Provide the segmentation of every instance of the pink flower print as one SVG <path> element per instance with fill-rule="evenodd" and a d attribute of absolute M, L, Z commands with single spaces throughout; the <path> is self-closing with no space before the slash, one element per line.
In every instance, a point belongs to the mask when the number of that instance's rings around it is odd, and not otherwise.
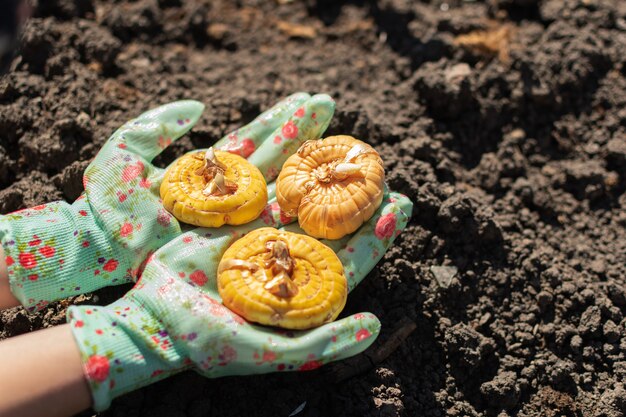
<path fill-rule="evenodd" d="M 31 269 L 35 267 L 36 267 L 37 263 L 36 259 L 34 255 L 30 253 L 20 253 L 19 256 L 19 261 L 22 267 L 26 269 Z"/>
<path fill-rule="evenodd" d="M 304 108 L 302 107 L 301 107 L 294 113 L 294 117 L 295 116 L 300 118 L 304 116 L 305 112 Z"/>
<path fill-rule="evenodd" d="M 255 145 L 251 138 L 247 138 L 242 140 L 240 144 L 237 145 L 237 137 L 231 134 L 229 137 L 229 143 L 223 146 L 221 150 L 232 153 L 246 158 L 253 153 L 255 149 Z"/>
<path fill-rule="evenodd" d="M 84 210 L 80 210 L 79 213 L 81 216 L 87 216 L 87 212 Z"/>
<path fill-rule="evenodd" d="M 284 225 L 291 223 L 292 219 L 292 217 L 288 215 L 282 210 L 280 210 L 280 222 Z"/>
<path fill-rule="evenodd" d="M 55 249 L 52 247 L 47 245 L 39 249 L 40 254 L 47 258 L 53 257 L 55 253 Z"/>
<path fill-rule="evenodd" d="M 38 246 L 42 242 L 40 238 L 36 235 L 34 235 L 32 240 L 27 244 L 32 247 L 34 246 Z"/>
<path fill-rule="evenodd" d="M 14 259 L 10 256 L 6 256 L 5 261 L 7 267 L 9 267 L 13 265 L 14 263 Z"/>
<path fill-rule="evenodd" d="M 126 183 L 131 181 L 138 177 L 144 170 L 144 166 L 142 162 L 138 161 L 136 164 L 132 164 L 125 167 L 122 173 L 122 181 Z"/>
<path fill-rule="evenodd" d="M 358 313 L 353 316 L 355 320 L 361 320 L 365 318 L 365 315 L 362 313 Z"/>
<path fill-rule="evenodd" d="M 168 146 L 172 143 L 172 139 L 170 138 L 165 138 L 162 136 L 161 135 L 158 139 L 158 146 L 162 149 L 166 148 Z"/>
<path fill-rule="evenodd" d="M 189 276 L 192 282 L 199 286 L 202 286 L 206 284 L 208 280 L 208 278 L 204 272 L 200 270 L 197 270 L 192 273 Z"/>
<path fill-rule="evenodd" d="M 375 234 L 378 239 L 383 239 L 392 237 L 396 227 L 396 215 L 393 213 L 388 213 L 378 219 L 375 229 Z"/>
<path fill-rule="evenodd" d="M 255 147 L 254 143 L 251 139 L 247 138 L 241 142 L 240 149 L 240 155 L 245 158 L 249 157 L 254 151 Z"/>
<path fill-rule="evenodd" d="M 112 272 L 116 270 L 119 264 L 118 260 L 113 259 L 108 260 L 106 263 L 102 268 L 104 270 L 108 272 Z"/>
<path fill-rule="evenodd" d="M 151 181 L 147 178 L 142 178 L 139 183 L 139 186 L 142 188 L 148 189 L 152 185 Z"/>
<path fill-rule="evenodd" d="M 86 374 L 88 379 L 98 382 L 102 382 L 106 380 L 109 375 L 110 370 L 110 366 L 108 358 L 104 356 L 98 355 L 92 355 L 89 359 L 85 367 Z"/>
<path fill-rule="evenodd" d="M 227 148 L 232 148 L 236 146 L 238 139 L 238 138 L 236 133 L 232 133 L 228 135 L 228 143 L 223 149 L 223 150 L 227 150 Z"/>
<path fill-rule="evenodd" d="M 215 317 L 223 317 L 228 313 L 230 313 L 230 310 L 229 310 L 221 304 L 209 297 L 204 298 L 209 302 L 210 305 L 208 307 L 209 314 Z"/>
<path fill-rule="evenodd" d="M 158 211 L 157 218 L 157 223 L 162 226 L 165 227 L 169 226 L 171 221 L 171 216 L 165 209 L 161 209 Z"/>
<path fill-rule="evenodd" d="M 371 335 L 371 333 L 366 329 L 361 329 L 356 333 L 355 337 L 357 342 L 360 342 L 370 337 Z"/>
<path fill-rule="evenodd" d="M 186 237 L 182 237 L 184 238 L 182 239 L 185 244 L 188 244 L 192 242 L 193 238 L 190 236 L 184 236 Z"/>
<path fill-rule="evenodd" d="M 38 274 L 32 274 L 28 276 L 28 279 L 31 281 L 36 281 L 38 278 Z"/>
<path fill-rule="evenodd" d="M 120 229 L 120 236 L 122 237 L 126 237 L 130 235 L 133 231 L 133 225 L 127 222 L 123 224 Z"/>
<path fill-rule="evenodd" d="M 298 127 L 292 122 L 294 121 L 288 121 L 282 128 L 282 133 L 285 138 L 290 139 L 294 139 L 297 137 L 298 133 Z"/>
<path fill-rule="evenodd" d="M 316 369 L 322 366 L 324 362 L 317 360 L 312 360 L 305 363 L 297 369 L 300 371 L 307 371 Z"/>
<path fill-rule="evenodd" d="M 120 203 L 122 203 L 127 199 L 127 195 L 125 194 L 120 194 L 118 199 Z"/>
<path fill-rule="evenodd" d="M 276 178 L 278 174 L 278 169 L 275 167 L 269 167 L 267 170 L 267 178 Z"/>
<path fill-rule="evenodd" d="M 275 352 L 271 351 L 264 351 L 262 359 L 263 362 L 271 362 L 275 361 L 277 356 Z"/>
<path fill-rule="evenodd" d="M 280 144 L 282 140 L 282 138 L 278 135 L 274 137 L 273 142 L 276 144 Z"/>
<path fill-rule="evenodd" d="M 271 214 L 271 210 L 267 205 L 259 216 L 266 225 L 273 224 L 273 220 Z"/>
<path fill-rule="evenodd" d="M 222 350 L 222 352 L 219 356 L 220 361 L 219 366 L 224 366 L 231 362 L 235 360 L 237 356 L 237 352 L 236 351 L 233 347 L 229 345 L 225 345 Z"/>

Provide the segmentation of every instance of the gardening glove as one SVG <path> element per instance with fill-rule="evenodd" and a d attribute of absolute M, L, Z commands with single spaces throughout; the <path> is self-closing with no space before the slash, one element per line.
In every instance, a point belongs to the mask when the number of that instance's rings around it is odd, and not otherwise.
<path fill-rule="evenodd" d="M 207 377 L 266 373 L 278 371 L 311 370 L 331 361 L 343 359 L 360 353 L 374 341 L 380 331 L 380 322 L 372 313 L 361 313 L 306 331 L 290 331 L 251 324 L 222 305 L 216 282 L 218 263 L 230 244 L 247 232 L 263 226 L 281 226 L 281 221 L 292 221 L 281 215 L 277 203 L 269 203 L 264 216 L 246 225 L 213 229 L 199 228 L 185 233 L 161 248 L 149 259 L 139 281 L 123 298 L 106 307 L 90 306 L 72 306 L 68 311 L 68 320 L 80 351 L 86 377 L 92 392 L 94 410 L 105 410 L 114 398 L 182 371 L 192 369 Z M 406 197 L 396 193 L 388 194 L 374 216 L 352 235 L 337 241 L 323 241 L 335 250 L 344 267 L 350 291 L 368 274 L 406 225 L 412 210 L 412 204 Z M 303 232 L 294 224 L 288 227 L 290 231 Z"/>
<path fill-rule="evenodd" d="M 85 193 L 72 204 L 61 201 L 35 207 L 0 217 L 0 242 L 4 249 L 12 294 L 29 310 L 41 309 L 51 301 L 135 280 L 149 254 L 182 233 L 181 224 L 162 207 L 159 189 L 165 170 L 150 163 L 165 147 L 189 131 L 198 120 L 204 107 L 200 102 L 187 100 L 171 103 L 147 112 L 125 124 L 112 135 L 86 170 L 84 177 Z M 319 138 L 327 128 L 334 111 L 334 103 L 329 96 L 298 93 L 285 99 L 244 127 L 224 137 L 214 145 L 247 158 L 260 169 L 268 182 L 274 179 L 283 163 L 306 140 Z"/>

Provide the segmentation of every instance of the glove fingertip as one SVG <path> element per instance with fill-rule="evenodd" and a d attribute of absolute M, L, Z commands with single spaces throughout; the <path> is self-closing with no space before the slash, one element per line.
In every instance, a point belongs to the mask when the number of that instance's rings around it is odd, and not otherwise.
<path fill-rule="evenodd" d="M 318 122 L 329 122 L 333 115 L 336 107 L 335 101 L 327 94 L 315 94 L 307 103 L 313 111 Z"/>
<path fill-rule="evenodd" d="M 413 208 L 413 203 L 406 195 L 396 192 L 390 192 L 389 195 L 389 199 L 392 203 L 396 204 L 401 211 L 409 218 L 412 216 Z"/>
<path fill-rule="evenodd" d="M 284 101 L 287 102 L 302 102 L 311 98 L 310 94 L 306 92 L 296 92 L 286 97 Z"/>
<path fill-rule="evenodd" d="M 199 119 L 203 112 L 205 108 L 205 106 L 202 102 L 194 100 L 182 100 L 178 102 L 181 107 L 181 112 L 188 116 L 191 121 L 191 123 L 195 123 Z"/>
<path fill-rule="evenodd" d="M 365 312 L 355 314 L 345 318 L 335 323 L 333 327 L 335 331 L 332 337 L 333 343 L 329 345 L 333 350 L 326 352 L 327 355 L 331 355 L 331 360 L 337 360 L 344 359 L 358 354 L 369 348 L 379 335 L 381 328 L 381 324 L 378 318 L 374 314 Z"/>
<path fill-rule="evenodd" d="M 161 122 L 182 118 L 183 123 L 179 124 L 189 125 L 192 121 L 194 122 L 198 120 L 205 107 L 203 103 L 195 100 L 180 100 L 174 102 L 168 103 L 147 111 L 142 114 L 135 120 L 136 122 L 140 121 L 155 120 Z"/>
<path fill-rule="evenodd" d="M 149 162 L 168 146 L 189 131 L 198 121 L 205 107 L 203 103 L 195 100 L 181 100 L 166 104 L 150 110 L 131 120 L 118 129 L 110 138 L 96 157 L 94 162 L 95 166 L 104 166 L 111 163 L 110 154 L 115 155 L 119 152 L 135 154 Z M 114 162 L 126 165 L 127 159 L 117 158 Z"/>

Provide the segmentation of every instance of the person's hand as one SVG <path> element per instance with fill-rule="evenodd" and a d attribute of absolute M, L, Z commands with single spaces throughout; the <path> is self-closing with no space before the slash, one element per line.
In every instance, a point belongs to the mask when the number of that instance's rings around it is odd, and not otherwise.
<path fill-rule="evenodd" d="M 199 228 L 183 234 L 160 249 L 149 259 L 141 277 L 133 289 L 121 299 L 107 307 L 87 306 L 72 306 L 68 311 L 68 320 L 80 351 L 86 378 L 89 382 L 96 411 L 106 409 L 113 398 L 181 371 L 192 369 L 208 377 L 265 373 L 279 371 L 300 371 L 314 369 L 328 362 L 343 359 L 361 352 L 373 342 L 379 333 L 380 323 L 372 313 L 361 313 L 306 331 L 288 331 L 251 324 L 222 305 L 216 282 L 217 267 L 222 255 L 232 242 L 247 232 L 263 226 L 282 227 L 293 232 L 303 233 L 295 224 L 282 226 L 292 220 L 283 216 L 275 202 L 269 203 L 262 217 L 247 225 L 214 229 Z M 412 213 L 412 203 L 403 195 L 390 192 L 372 218 L 353 234 L 336 241 L 323 241 L 339 255 L 350 291 L 368 274 L 406 225 Z"/>
<path fill-rule="evenodd" d="M 11 292 L 22 304 L 32 310 L 42 308 L 51 301 L 135 280 L 148 255 L 181 233 L 181 224 L 164 209 L 160 199 L 159 188 L 165 170 L 150 163 L 165 147 L 189 131 L 199 119 L 204 106 L 198 101 L 179 101 L 156 108 L 125 124 L 112 135 L 87 169 L 84 176 L 85 193 L 71 205 L 61 201 L 35 207 L 0 217 L 0 242 L 4 250 Z M 305 93 L 297 93 L 280 102 L 246 126 L 226 136 L 213 146 L 245 156 L 260 169 L 268 182 L 274 179 L 283 163 L 304 141 L 321 137 L 334 113 L 334 102 L 329 96 L 321 94 L 312 97 Z"/>

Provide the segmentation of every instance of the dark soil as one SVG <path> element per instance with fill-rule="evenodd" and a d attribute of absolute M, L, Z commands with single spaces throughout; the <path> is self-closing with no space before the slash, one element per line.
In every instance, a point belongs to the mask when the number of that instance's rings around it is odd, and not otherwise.
<path fill-rule="evenodd" d="M 296 91 L 327 92 L 337 100 L 337 112 L 328 134 L 351 134 L 375 145 L 384 156 L 389 186 L 410 196 L 416 206 L 408 228 L 370 276 L 352 293 L 345 313 L 367 310 L 379 316 L 384 326 L 378 341 L 365 355 L 309 373 L 206 379 L 188 372 L 118 399 L 103 416 L 287 416 L 306 401 L 300 416 L 624 416 L 626 409 L 626 2 L 606 0 L 490 0 L 485 3 L 465 1 L 216 1 L 142 0 L 112 4 L 94 0 L 44 0 L 23 32 L 21 47 L 8 75 L 0 79 L 0 213 L 59 199 L 74 200 L 81 191 L 81 173 L 113 129 L 142 111 L 177 98 L 195 98 L 208 106 L 197 128 L 160 157 L 162 165 L 194 147 L 206 147 L 226 132 L 246 122 L 281 97 Z M 63 322 L 67 300 L 34 315 L 19 309 L 1 313 L 1 338 Z M 106 304 L 129 289 L 121 286 L 69 301 Z M 483 39 L 500 34 L 495 44 L 468 46 L 455 37 L 479 30 Z M 408 323 L 415 331 L 397 329 Z"/>

